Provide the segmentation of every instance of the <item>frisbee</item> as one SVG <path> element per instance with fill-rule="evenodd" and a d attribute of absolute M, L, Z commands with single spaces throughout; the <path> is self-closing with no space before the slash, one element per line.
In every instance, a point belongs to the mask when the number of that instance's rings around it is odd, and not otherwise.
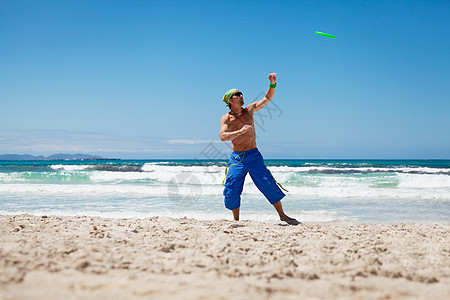
<path fill-rule="evenodd" d="M 316 34 L 331 38 L 336 38 L 336 36 L 330 34 L 324 33 L 317 31 L 315 31 Z"/>

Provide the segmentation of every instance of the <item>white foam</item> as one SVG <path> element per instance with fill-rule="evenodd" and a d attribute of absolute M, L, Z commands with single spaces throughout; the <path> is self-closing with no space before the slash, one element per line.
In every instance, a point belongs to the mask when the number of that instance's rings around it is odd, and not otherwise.
<path fill-rule="evenodd" d="M 217 166 L 198 166 L 168 165 L 161 163 L 146 163 L 141 168 L 143 172 L 98 171 L 86 171 L 92 172 L 89 176 L 94 183 L 108 182 L 115 183 L 149 180 L 157 181 L 161 183 L 169 183 L 174 181 L 178 176 L 188 174 L 202 184 L 221 184 L 225 176 L 225 167 Z M 406 174 L 422 176 L 427 174 L 413 174 L 417 173 L 437 174 L 441 173 L 446 174 L 450 171 L 446 169 L 422 168 L 407 167 L 403 168 L 346 168 L 322 167 L 312 166 L 304 167 L 270 166 L 269 169 L 278 182 L 284 184 L 302 184 L 307 184 L 316 182 L 327 181 L 325 185 L 333 184 L 333 176 L 347 176 L 351 177 L 352 173 L 364 175 L 371 175 L 378 176 L 385 174 L 385 176 Z M 53 165 L 52 168 L 56 170 L 62 170 L 70 172 L 87 170 L 91 166 L 87 165 Z M 346 183 L 340 180 L 336 183 Z"/>
<path fill-rule="evenodd" d="M 225 168 L 217 166 L 165 166 L 150 164 L 145 164 L 142 168 L 143 171 L 150 174 L 149 177 L 156 180 L 160 182 L 170 182 L 174 180 L 174 178 L 180 174 L 190 174 L 194 176 L 203 184 L 220 184 L 225 176 Z"/>
<path fill-rule="evenodd" d="M 182 166 L 162 165 L 154 163 L 147 163 L 142 168 L 143 172 L 93 171 L 85 170 L 89 165 L 52 165 L 53 169 L 58 170 L 62 168 L 65 172 L 43 172 L 41 177 L 29 178 L 29 172 L 17 173 L 0 173 L 0 193 L 31 195 L 37 194 L 44 195 L 75 195 L 79 194 L 88 195 L 120 195 L 137 197 L 154 196 L 166 196 L 170 193 L 177 193 L 181 195 L 197 195 L 222 197 L 223 188 L 222 182 L 225 177 L 224 167 L 214 166 Z M 355 176 L 351 174 L 320 174 L 299 172 L 299 167 L 269 167 L 275 179 L 283 185 L 289 191 L 288 195 L 296 197 L 315 197 L 331 199 L 336 198 L 434 199 L 450 201 L 450 176 L 437 174 L 408 174 L 404 173 L 368 174 L 359 174 Z M 261 195 L 248 174 L 245 180 L 244 195 Z M 84 175 L 81 179 L 91 181 L 83 184 L 76 184 L 80 174 Z M 47 177 L 57 183 L 44 184 Z M 51 175 L 58 176 L 60 173 L 64 178 L 56 180 Z M 300 167 L 301 170 L 311 170 L 316 167 Z M 27 183 L 27 179 L 41 184 Z M 405 168 L 409 170 L 418 168 Z"/>
<path fill-rule="evenodd" d="M 146 173 L 140 172 L 124 172 L 102 171 L 94 171 L 88 175 L 90 179 L 93 183 L 110 182 L 114 182 L 135 181 L 152 179 L 156 179 L 154 175 Z"/>
<path fill-rule="evenodd" d="M 400 174 L 398 187 L 373 187 L 373 181 L 340 176 L 320 178 L 310 177 L 307 185 L 295 186 L 287 184 L 282 184 L 288 191 L 287 195 L 291 197 L 311 197 L 331 199 L 338 198 L 407 199 L 417 199 L 450 200 L 450 186 L 446 175 L 422 175 Z M 75 197 L 82 195 L 101 195 L 107 197 L 113 196 L 132 197 L 141 197 L 179 195 L 215 196 L 222 199 L 223 188 L 222 184 L 190 184 L 175 182 L 171 183 L 151 184 L 104 184 L 100 181 L 96 184 L 41 184 L 19 183 L 8 183 L 0 184 L 0 194 L 10 194 L 26 196 L 45 195 L 71 195 Z M 243 195 L 262 195 L 250 178 L 246 178 Z M 128 174 L 133 177 L 135 181 L 138 174 Z M 110 177 L 108 183 L 114 182 L 114 177 Z"/>
<path fill-rule="evenodd" d="M 168 187 L 166 186 L 146 186 L 124 185 L 104 185 L 98 184 L 94 185 L 76 184 L 25 184 L 18 183 L 16 184 L 0 184 L 0 194 L 28 195 L 31 197 L 39 195 L 66 196 L 71 195 L 77 197 L 83 195 L 101 195 L 108 197 L 117 195 L 130 196 L 160 196 L 158 195 L 166 196 Z"/>
<path fill-rule="evenodd" d="M 5 183 L 22 182 L 26 182 L 26 179 L 21 177 L 21 174 L 23 173 L 14 172 L 12 173 L 0 173 L 0 183 Z"/>
<path fill-rule="evenodd" d="M 419 175 L 411 174 L 398 174 L 400 181 L 398 188 L 423 189 L 448 188 L 450 194 L 450 176 L 446 175 L 437 175 L 423 174 Z"/>
<path fill-rule="evenodd" d="M 59 164 L 61 165 L 51 165 L 50 168 L 56 170 L 74 171 L 85 170 L 90 166 L 88 165 L 63 165 Z"/>
<path fill-rule="evenodd" d="M 391 167 L 387 168 L 383 167 L 362 167 L 358 166 L 352 167 L 343 167 L 317 166 L 300 167 L 284 166 L 272 166 L 268 168 L 273 172 L 281 172 L 279 173 L 287 172 L 310 173 L 373 173 L 418 173 L 441 174 L 439 173 L 447 174 L 450 172 L 449 169 L 436 168 L 420 167 Z"/>
<path fill-rule="evenodd" d="M 450 191 L 448 188 L 442 189 L 426 190 L 400 189 L 378 188 L 377 189 L 366 187 L 357 188 L 345 187 L 325 187 L 321 188 L 309 187 L 288 187 L 290 192 L 289 195 L 301 197 L 309 197 L 331 199 L 357 198 L 360 199 L 384 199 L 388 200 L 399 199 L 422 199 L 439 200 L 450 201 Z"/>

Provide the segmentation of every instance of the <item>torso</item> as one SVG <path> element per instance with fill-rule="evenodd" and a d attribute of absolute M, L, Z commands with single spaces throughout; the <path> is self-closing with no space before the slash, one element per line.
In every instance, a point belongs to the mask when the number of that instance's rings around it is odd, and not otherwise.
<path fill-rule="evenodd" d="M 253 117 L 253 113 L 249 113 L 247 109 L 244 109 L 243 113 L 238 115 L 234 115 L 230 112 L 224 116 L 227 116 L 226 123 L 228 126 L 228 132 L 236 131 L 240 129 L 245 125 L 251 125 L 255 129 Z M 250 150 L 256 148 L 256 135 L 255 130 L 248 132 L 237 137 L 232 140 L 233 151 L 245 151 Z"/>

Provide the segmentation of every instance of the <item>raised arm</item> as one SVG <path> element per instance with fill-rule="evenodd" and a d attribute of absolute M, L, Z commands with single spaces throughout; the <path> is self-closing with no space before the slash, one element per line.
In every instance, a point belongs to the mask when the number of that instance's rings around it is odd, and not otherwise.
<path fill-rule="evenodd" d="M 253 113 L 260 110 L 266 106 L 273 98 L 275 93 L 275 87 L 271 87 L 275 85 L 276 85 L 277 80 L 276 78 L 277 74 L 276 73 L 272 73 L 268 75 L 268 77 L 270 82 L 270 86 L 266 93 L 265 97 L 262 99 L 258 101 L 252 103 L 248 105 L 248 109 L 250 113 Z"/>

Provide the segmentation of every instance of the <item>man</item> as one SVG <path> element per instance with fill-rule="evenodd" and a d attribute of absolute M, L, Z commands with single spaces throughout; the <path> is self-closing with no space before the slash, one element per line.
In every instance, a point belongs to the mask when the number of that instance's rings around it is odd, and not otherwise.
<path fill-rule="evenodd" d="M 270 81 L 270 86 L 264 98 L 258 101 L 249 104 L 246 108 L 242 107 L 244 104 L 243 95 L 238 89 L 231 89 L 224 95 L 223 100 L 231 111 L 221 117 L 220 141 L 226 141 L 231 140 L 233 151 L 230 158 L 228 169 L 223 191 L 224 197 L 225 207 L 232 210 L 234 219 L 238 222 L 239 218 L 240 200 L 246 174 L 249 172 L 253 181 L 258 188 L 275 208 L 279 215 L 280 220 L 292 225 L 298 225 L 299 223 L 296 219 L 288 217 L 284 212 L 282 207 L 281 200 L 285 195 L 280 189 L 270 172 L 265 165 L 262 156 L 258 150 L 256 144 L 256 137 L 253 116 L 255 112 L 260 110 L 266 106 L 273 98 L 276 86 L 276 73 L 271 73 L 268 77 Z"/>

